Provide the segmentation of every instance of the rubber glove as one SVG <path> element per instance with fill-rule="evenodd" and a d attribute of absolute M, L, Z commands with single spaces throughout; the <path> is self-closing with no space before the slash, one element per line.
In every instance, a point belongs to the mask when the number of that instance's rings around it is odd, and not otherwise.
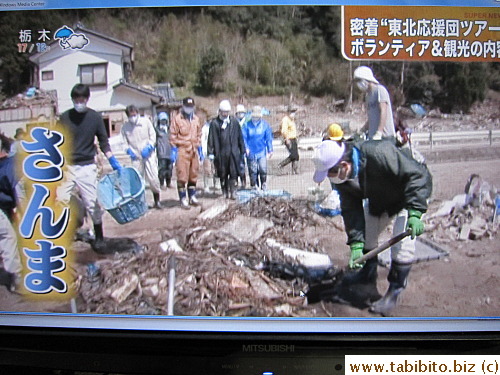
<path fill-rule="evenodd" d="M 382 132 L 379 131 L 375 131 L 377 132 L 373 135 L 372 140 L 381 140 L 382 138 Z"/>
<path fill-rule="evenodd" d="M 419 210 L 409 209 L 408 212 L 407 228 L 411 229 L 412 233 L 411 232 L 411 237 L 413 240 L 416 236 L 420 236 L 424 231 L 424 225 L 421 219 L 422 214 Z"/>
<path fill-rule="evenodd" d="M 349 262 L 349 268 L 353 269 L 358 268 L 362 268 L 364 264 L 363 263 L 355 264 L 354 261 L 362 257 L 363 255 L 364 243 L 362 242 L 354 242 L 350 244 L 351 254 Z"/>
<path fill-rule="evenodd" d="M 130 157 L 132 161 L 136 161 L 138 159 L 137 156 L 131 148 L 128 148 L 126 151 L 126 152 Z"/>
<path fill-rule="evenodd" d="M 141 155 L 143 159 L 145 159 L 149 157 L 152 153 L 154 150 L 154 146 L 150 144 L 149 144 L 143 148 L 141 152 Z"/>
<path fill-rule="evenodd" d="M 198 146 L 198 149 L 199 159 L 202 163 L 204 161 L 204 157 L 202 149 L 202 146 Z"/>
<path fill-rule="evenodd" d="M 213 156 L 215 155 L 211 154 L 209 155 L 208 156 L 209 160 L 213 161 L 215 157 Z"/>
<path fill-rule="evenodd" d="M 119 171 L 123 168 L 114 155 L 108 159 L 108 160 L 110 164 L 113 169 L 114 170 Z"/>
<path fill-rule="evenodd" d="M 171 162 L 174 163 L 176 162 L 178 153 L 178 149 L 176 147 L 172 147 L 171 150 Z"/>

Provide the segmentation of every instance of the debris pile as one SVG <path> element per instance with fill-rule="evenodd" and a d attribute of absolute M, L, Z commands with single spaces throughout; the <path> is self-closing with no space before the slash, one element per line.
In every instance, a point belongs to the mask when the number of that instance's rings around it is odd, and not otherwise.
<path fill-rule="evenodd" d="M 325 221 L 310 209 L 308 202 L 299 200 L 286 200 L 266 197 L 255 199 L 244 205 L 231 205 L 223 204 L 221 209 L 211 208 L 211 214 L 200 215 L 191 228 L 168 234 L 172 237 L 158 246 L 138 253 L 116 253 L 113 258 L 100 260 L 87 269 L 87 274 L 78 276 L 77 285 L 79 289 L 78 312 L 117 314 L 167 314 L 169 269 L 169 260 L 175 257 L 175 293 L 174 314 L 194 316 L 314 316 L 315 312 L 302 297 L 308 286 L 303 278 L 293 276 L 285 280 L 265 271 L 265 264 L 297 264 L 297 259 L 291 259 L 281 248 L 295 248 L 305 250 L 305 254 L 324 253 L 321 248 L 306 242 L 299 232 L 307 226 L 315 226 Z"/>
<path fill-rule="evenodd" d="M 447 243 L 457 241 L 478 240 L 483 238 L 487 238 L 491 239 L 495 237 L 498 225 L 497 218 L 497 202 L 496 204 L 497 189 L 477 175 L 472 175 L 467 182 L 465 189 L 465 193 L 455 196 L 452 200 L 443 202 L 436 211 L 428 214 L 426 220 L 426 231 L 431 233 L 430 237 L 434 239 L 438 242 Z"/>
<path fill-rule="evenodd" d="M 31 87 L 25 93 L 21 93 L 14 96 L 3 101 L 0 106 L 0 109 L 9 109 L 32 106 L 52 104 L 57 102 L 56 94 L 52 91 L 46 91 L 38 89 Z"/>

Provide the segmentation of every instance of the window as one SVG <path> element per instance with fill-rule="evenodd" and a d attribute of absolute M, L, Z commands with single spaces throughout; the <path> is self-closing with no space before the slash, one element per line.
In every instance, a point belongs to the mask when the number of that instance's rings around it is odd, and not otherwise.
<path fill-rule="evenodd" d="M 107 63 L 101 63 L 103 64 L 80 65 L 80 81 L 82 84 L 93 85 L 105 85 L 107 82 Z"/>
<path fill-rule="evenodd" d="M 54 74 L 52 70 L 48 71 L 42 71 L 41 74 L 42 81 L 49 81 L 54 79 Z"/>

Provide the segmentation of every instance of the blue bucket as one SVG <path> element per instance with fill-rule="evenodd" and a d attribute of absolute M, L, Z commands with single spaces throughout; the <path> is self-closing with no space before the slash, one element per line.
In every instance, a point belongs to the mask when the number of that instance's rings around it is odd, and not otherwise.
<path fill-rule="evenodd" d="M 118 223 L 123 224 L 130 222 L 137 219 L 145 214 L 148 208 L 146 203 L 145 194 L 145 185 L 143 180 L 137 170 L 131 167 L 123 167 L 120 172 L 116 171 L 106 175 L 98 182 L 97 193 L 98 199 L 102 207 L 107 210 Z"/>

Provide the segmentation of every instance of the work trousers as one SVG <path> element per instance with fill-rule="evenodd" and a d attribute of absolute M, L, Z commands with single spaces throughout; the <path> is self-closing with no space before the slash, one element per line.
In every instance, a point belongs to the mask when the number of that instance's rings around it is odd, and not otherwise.
<path fill-rule="evenodd" d="M 132 166 L 138 170 L 148 184 L 150 188 L 153 193 L 160 193 L 160 182 L 158 176 L 158 165 L 157 158 L 155 154 L 151 154 L 148 158 L 144 159 L 140 159 L 132 162 Z"/>
<path fill-rule="evenodd" d="M 407 210 L 404 209 L 395 215 L 391 217 L 386 213 L 384 213 L 380 216 L 371 215 L 368 211 L 368 205 L 364 205 L 365 215 L 365 250 L 372 250 L 378 246 L 378 239 L 380 234 L 387 226 L 394 217 L 393 232 L 393 236 L 405 231 L 407 222 Z M 401 264 L 409 264 L 413 263 L 415 256 L 415 245 L 416 239 L 412 239 L 408 236 L 391 247 L 391 261 Z"/>
<path fill-rule="evenodd" d="M 21 261 L 19 253 L 18 246 L 17 236 L 12 224 L 5 213 L 0 209 L 0 253 L 3 261 L 4 269 L 9 272 L 21 277 L 21 269 L 22 271 Z"/>
<path fill-rule="evenodd" d="M 165 185 L 165 184 L 169 185 L 171 183 L 172 173 L 172 163 L 171 159 L 164 158 L 160 158 L 159 160 L 158 158 L 158 176 L 160 184 L 161 185 Z"/>
<path fill-rule="evenodd" d="M 178 187 L 185 186 L 187 182 L 188 186 L 196 186 L 197 179 L 199 170 L 199 156 L 197 150 L 180 147 L 178 149 L 178 157 L 176 163 L 176 167 L 177 183 Z"/>
<path fill-rule="evenodd" d="M 252 156 L 247 159 L 248 161 L 249 175 L 250 179 L 250 183 L 252 187 L 257 186 L 262 187 L 265 182 L 266 184 L 267 178 L 267 160 L 266 156 L 258 157 Z M 260 182 L 258 181 L 260 177 Z"/>
<path fill-rule="evenodd" d="M 102 224 L 102 210 L 97 200 L 97 166 L 93 162 L 92 164 L 82 165 L 69 165 L 67 171 L 64 175 L 63 181 L 56 191 L 57 200 L 65 205 L 69 204 L 71 197 L 71 193 L 74 188 L 79 189 L 80 196 L 86 211 L 91 217 L 94 224 Z"/>
<path fill-rule="evenodd" d="M 215 188 L 216 175 L 214 162 L 211 160 L 207 158 L 205 158 L 202 164 L 203 182 L 205 190 L 210 188 L 210 179 L 212 182 L 211 186 Z"/>

